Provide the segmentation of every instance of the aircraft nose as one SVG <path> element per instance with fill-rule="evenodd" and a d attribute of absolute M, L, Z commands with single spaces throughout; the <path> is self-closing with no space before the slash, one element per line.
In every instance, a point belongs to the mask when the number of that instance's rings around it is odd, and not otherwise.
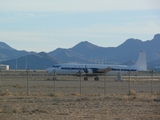
<path fill-rule="evenodd" d="M 46 69 L 47 73 L 51 73 L 52 69 L 50 68 L 48 68 Z"/>

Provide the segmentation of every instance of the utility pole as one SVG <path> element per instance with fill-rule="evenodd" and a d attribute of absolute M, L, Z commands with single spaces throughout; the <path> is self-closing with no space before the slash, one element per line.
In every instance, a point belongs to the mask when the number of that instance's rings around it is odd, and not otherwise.
<path fill-rule="evenodd" d="M 29 84 L 28 80 L 29 74 L 29 70 L 28 69 L 26 70 L 27 76 L 27 97 L 29 92 L 28 85 L 29 87 L 28 83 Z"/>
<path fill-rule="evenodd" d="M 16 71 L 17 69 L 17 57 L 16 59 Z"/>

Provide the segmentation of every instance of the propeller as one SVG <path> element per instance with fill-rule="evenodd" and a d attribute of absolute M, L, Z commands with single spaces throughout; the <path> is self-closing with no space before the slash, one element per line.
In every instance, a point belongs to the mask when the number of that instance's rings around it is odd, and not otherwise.
<path fill-rule="evenodd" d="M 86 74 L 89 73 L 88 68 L 87 70 L 87 66 L 86 64 L 84 69 L 83 67 L 83 69 Z"/>

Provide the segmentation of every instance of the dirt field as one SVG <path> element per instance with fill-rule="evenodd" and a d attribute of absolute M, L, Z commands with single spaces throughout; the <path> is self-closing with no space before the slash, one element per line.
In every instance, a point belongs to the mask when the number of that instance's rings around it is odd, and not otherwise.
<path fill-rule="evenodd" d="M 106 83 L 106 88 L 105 83 L 104 76 L 100 77 L 100 81 L 94 81 L 93 78 L 89 78 L 89 81 L 84 81 L 78 77 L 68 76 L 58 76 L 56 81 L 52 81 L 53 75 L 47 75 L 44 71 L 34 72 L 30 72 L 28 78 L 28 88 L 27 85 L 27 76 L 24 71 L 12 72 L 3 72 L 3 70 L 0 74 L 0 120 L 51 120 L 76 120 L 128 120 L 160 120 L 160 80 L 158 74 L 151 82 L 151 78 L 148 74 L 144 77 L 131 77 L 130 88 L 129 90 L 129 85 L 128 76 L 123 77 L 123 82 L 114 82 L 115 76 L 107 76 Z M 130 95 L 128 94 L 130 89 Z"/>

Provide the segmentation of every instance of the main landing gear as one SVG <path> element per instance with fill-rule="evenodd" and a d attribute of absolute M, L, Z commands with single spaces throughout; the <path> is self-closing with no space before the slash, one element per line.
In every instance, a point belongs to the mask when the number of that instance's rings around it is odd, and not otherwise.
<path fill-rule="evenodd" d="M 97 76 L 95 76 L 94 79 L 95 81 L 99 81 L 99 77 Z"/>
<path fill-rule="evenodd" d="M 85 76 L 84 79 L 84 81 L 88 81 L 88 77 Z"/>
<path fill-rule="evenodd" d="M 95 81 L 99 81 L 99 77 L 97 76 L 95 76 L 94 79 Z M 84 81 L 88 81 L 88 77 L 86 75 L 84 78 Z"/>

